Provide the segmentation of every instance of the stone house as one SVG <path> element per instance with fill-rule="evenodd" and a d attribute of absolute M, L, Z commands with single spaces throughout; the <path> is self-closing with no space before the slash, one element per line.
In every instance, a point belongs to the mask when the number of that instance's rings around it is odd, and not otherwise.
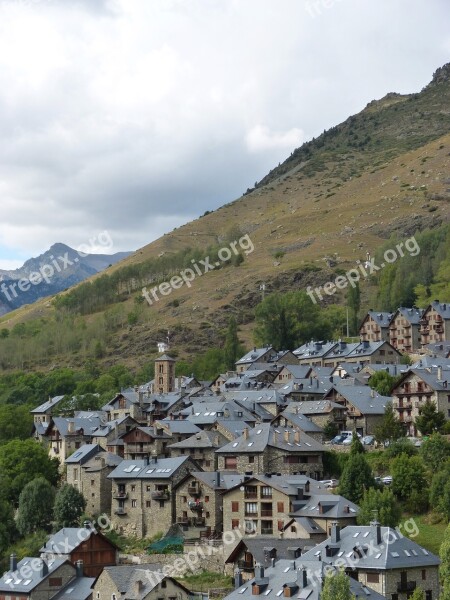
<path fill-rule="evenodd" d="M 258 475 L 245 475 L 243 481 L 223 493 L 223 527 L 224 531 L 240 530 L 243 535 L 255 535 L 278 536 L 285 526 L 291 519 L 290 515 L 297 506 L 296 502 L 300 501 L 316 492 L 322 492 L 327 493 L 324 487 L 318 482 L 302 475 L 290 476 L 266 473 Z"/>
<path fill-rule="evenodd" d="M 66 559 L 76 566 L 81 561 L 85 575 L 92 577 L 97 577 L 101 572 L 105 566 L 112 566 L 118 564 L 119 558 L 119 550 L 117 546 L 100 532 L 95 529 L 90 523 L 86 522 L 84 527 L 80 528 L 70 527 L 66 527 L 51 535 L 46 543 L 39 550 L 41 558 L 50 561 L 56 556 L 61 559 Z"/>
<path fill-rule="evenodd" d="M 354 430 L 363 436 L 368 435 L 373 435 L 377 426 L 381 423 L 384 415 L 386 403 L 392 401 L 391 396 L 381 396 L 374 389 L 361 385 L 352 385 L 334 384 L 332 388 L 324 398 L 339 404 L 345 408 L 346 412 L 345 430 Z"/>
<path fill-rule="evenodd" d="M 106 567 L 97 579 L 93 588 L 93 600 L 190 600 L 192 596 L 191 592 L 184 586 L 171 577 L 164 576 L 163 572 L 152 570 L 150 565 L 141 566 L 129 565 L 123 565 L 114 567 Z"/>
<path fill-rule="evenodd" d="M 93 434 L 103 423 L 103 414 L 99 411 L 78 411 L 73 418 L 69 418 L 55 417 L 49 427 L 46 436 L 50 458 L 57 457 L 62 466 L 67 457 L 83 445 L 92 442 Z"/>
<path fill-rule="evenodd" d="M 136 427 L 138 424 L 131 416 L 125 416 L 105 423 L 94 432 L 92 438 L 92 443 L 98 444 L 105 450 L 107 450 L 110 443 Z"/>
<path fill-rule="evenodd" d="M 41 424 L 43 428 L 47 428 L 52 421 L 52 417 L 55 413 L 55 409 L 58 405 L 63 399 L 65 395 L 58 395 L 60 396 L 51 397 L 45 402 L 34 409 L 30 411 L 33 416 L 33 421 L 35 426 Z"/>
<path fill-rule="evenodd" d="M 420 323 L 420 341 L 422 346 L 434 343 L 440 343 L 450 339 L 450 303 L 441 303 L 436 300 L 431 303 L 424 311 Z"/>
<path fill-rule="evenodd" d="M 393 316 L 393 313 L 369 310 L 362 322 L 359 329 L 359 334 L 362 341 L 366 340 L 370 342 L 390 341 L 390 333 L 389 326 Z"/>
<path fill-rule="evenodd" d="M 261 423 L 250 429 L 246 427 L 242 435 L 216 451 L 218 458 L 218 470 L 259 473 L 265 473 L 274 471 L 284 474 L 303 474 L 319 480 L 323 473 L 322 457 L 324 450 L 322 444 L 300 430 L 286 427 L 278 429 L 267 423 Z"/>
<path fill-rule="evenodd" d="M 66 459 L 66 479 L 67 483 L 77 488 L 83 495 L 86 501 L 86 510 L 89 515 L 97 515 L 105 513 L 110 514 L 111 510 L 111 480 L 107 477 L 122 460 L 119 456 L 105 451 L 97 444 L 86 444 Z"/>
<path fill-rule="evenodd" d="M 70 561 L 63 558 L 56 558 L 47 562 L 41 558 L 27 557 L 18 562 L 14 553 L 10 558 L 9 570 L 0 578 L 0 596 L 6 599 L 25 600 L 48 600 L 77 579 L 77 569 Z M 82 566 L 78 571 L 78 577 L 83 577 Z"/>
<path fill-rule="evenodd" d="M 174 487 L 177 521 L 187 536 L 192 537 L 195 533 L 199 538 L 219 535 L 223 530 L 223 492 L 243 481 L 243 475 L 235 473 L 216 472 L 193 472 Z"/>
<path fill-rule="evenodd" d="M 107 477 L 112 480 L 112 504 L 111 519 L 113 528 L 127 535 L 134 535 L 140 538 L 152 536 L 159 532 L 165 533 L 176 520 L 175 507 L 174 486 L 189 475 L 190 471 L 198 471 L 200 466 L 187 455 L 175 458 L 160 458 L 133 460 L 123 460 Z"/>
<path fill-rule="evenodd" d="M 305 364 L 311 367 L 318 366 L 324 366 L 324 360 L 325 356 L 337 347 L 338 343 L 334 341 L 324 343 L 320 341 L 311 341 L 297 348 L 293 353 L 297 358 L 300 365 L 304 365 Z"/>
<path fill-rule="evenodd" d="M 290 402 L 287 406 L 285 410 L 286 413 L 290 412 L 307 417 L 314 423 L 323 429 L 330 421 L 337 424 L 339 430 L 345 430 L 346 416 L 346 410 L 344 406 L 335 402 L 321 399 L 317 401 L 312 401 Z"/>
<path fill-rule="evenodd" d="M 204 471 L 215 471 L 217 467 L 217 456 L 214 452 L 228 442 L 227 438 L 217 431 L 200 431 L 189 438 L 170 445 L 167 448 L 171 456 L 175 457 L 188 455 L 195 460 Z"/>
<path fill-rule="evenodd" d="M 243 372 L 248 369 L 250 365 L 256 362 L 269 362 L 270 357 L 275 353 L 271 346 L 268 346 L 264 348 L 258 348 L 254 347 L 252 351 L 249 352 L 239 359 L 236 363 L 236 371 L 239 373 Z"/>
<path fill-rule="evenodd" d="M 305 379 L 309 377 L 313 368 L 309 365 L 305 364 L 296 364 L 294 365 L 284 365 L 275 378 L 274 384 L 284 385 L 289 382 L 298 379 Z"/>
<path fill-rule="evenodd" d="M 367 364 L 399 364 L 401 357 L 401 353 L 387 341 L 382 341 L 374 342 L 365 340 L 361 342 L 346 355 L 345 362 L 358 364 L 361 367 Z"/>
<path fill-rule="evenodd" d="M 172 444 L 186 439 L 202 430 L 197 425 L 185 419 L 175 419 L 173 414 L 167 418 L 155 421 L 154 423 L 158 428 L 162 428 L 165 433 L 170 436 Z"/>
<path fill-rule="evenodd" d="M 436 405 L 437 410 L 442 411 L 447 419 L 450 419 L 450 370 L 443 369 L 442 365 L 437 367 L 419 368 L 411 368 L 400 379 L 392 391 L 392 400 L 394 409 L 397 413 L 399 421 L 403 424 L 407 435 L 415 436 L 418 432 L 415 426 L 415 420 L 419 413 L 419 409 L 428 400 Z"/>
<path fill-rule="evenodd" d="M 414 353 L 421 348 L 421 335 L 420 331 L 423 311 L 417 308 L 411 308 L 399 307 L 391 319 L 389 340 L 391 345 L 399 351 L 407 353 Z"/>
<path fill-rule="evenodd" d="M 436 600 L 440 594 L 439 575 L 439 558 L 398 531 L 388 527 L 383 527 L 374 521 L 370 526 L 349 526 L 341 530 L 338 525 L 333 525 L 331 537 L 303 555 L 302 560 L 320 561 L 322 564 L 343 565 L 346 571 L 364 585 L 391 600 L 407 600 L 416 587 L 424 589 L 426 600 Z"/>
<path fill-rule="evenodd" d="M 285 410 L 279 414 L 271 422 L 272 426 L 278 428 L 291 428 L 299 430 L 307 434 L 318 442 L 322 444 L 324 439 L 323 429 L 316 424 L 306 416 Z"/>
<path fill-rule="evenodd" d="M 120 437 L 124 444 L 124 458 L 128 460 L 141 459 L 147 456 L 153 456 L 168 457 L 169 453 L 167 447 L 171 442 L 171 436 L 162 429 L 155 424 L 151 427 L 137 426 Z"/>

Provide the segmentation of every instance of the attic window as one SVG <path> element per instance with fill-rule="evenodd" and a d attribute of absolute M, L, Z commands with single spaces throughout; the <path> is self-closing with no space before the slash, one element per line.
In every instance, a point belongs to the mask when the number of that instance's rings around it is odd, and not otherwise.
<path fill-rule="evenodd" d="M 411 556 L 411 554 L 408 550 L 404 549 L 404 552 L 406 556 Z"/>
<path fill-rule="evenodd" d="M 278 597 L 282 595 L 283 594 L 283 590 L 279 590 L 281 591 L 277 592 L 276 596 Z"/>
<path fill-rule="evenodd" d="M 428 556 L 429 554 L 429 552 L 423 548 L 422 549 L 423 554 Z"/>
<path fill-rule="evenodd" d="M 255 443 L 252 441 L 248 443 L 248 447 L 250 447 Z"/>
<path fill-rule="evenodd" d="M 264 591 L 264 595 L 267 596 L 272 592 L 272 588 L 269 588 L 265 593 Z"/>
<path fill-rule="evenodd" d="M 155 469 L 149 469 L 145 472 L 148 474 L 152 473 L 154 470 Z"/>
<path fill-rule="evenodd" d="M 140 471 L 141 468 L 139 467 L 135 467 L 133 470 L 133 472 L 137 472 Z"/>
<path fill-rule="evenodd" d="M 256 435 L 258 435 L 262 433 L 262 429 L 260 429 L 256 431 Z"/>
<path fill-rule="evenodd" d="M 242 594 L 247 590 L 247 587 L 242 588 L 239 592 L 237 593 Z"/>
<path fill-rule="evenodd" d="M 360 532 L 356 532 L 353 536 L 355 538 L 359 536 Z"/>
<path fill-rule="evenodd" d="M 381 553 L 378 553 L 375 557 L 375 559 L 379 559 L 381 557 Z"/>
<path fill-rule="evenodd" d="M 399 553 L 394 551 L 393 551 L 389 553 L 391 554 L 391 556 L 395 558 L 399 557 Z"/>
<path fill-rule="evenodd" d="M 233 447 L 237 447 L 238 446 L 238 442 L 234 442 L 232 445 Z"/>
<path fill-rule="evenodd" d="M 289 565 L 288 567 L 287 567 L 284 569 L 284 573 L 287 573 L 290 569 Z"/>

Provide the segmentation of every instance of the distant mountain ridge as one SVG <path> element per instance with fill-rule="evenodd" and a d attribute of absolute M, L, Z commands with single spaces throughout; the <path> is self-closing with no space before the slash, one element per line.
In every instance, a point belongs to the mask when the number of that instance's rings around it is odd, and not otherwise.
<path fill-rule="evenodd" d="M 0 316 L 26 304 L 30 304 L 41 298 L 55 294 L 80 282 L 129 256 L 132 252 L 120 252 L 112 254 L 85 254 L 74 249 L 63 243 L 55 243 L 45 252 L 37 257 L 30 258 L 19 268 L 11 270 L 0 269 Z"/>

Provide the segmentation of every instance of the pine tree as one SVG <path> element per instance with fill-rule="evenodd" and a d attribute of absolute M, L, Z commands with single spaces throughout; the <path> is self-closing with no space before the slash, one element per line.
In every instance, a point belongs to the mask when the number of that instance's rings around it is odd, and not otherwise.
<path fill-rule="evenodd" d="M 375 436 L 378 442 L 384 443 L 386 441 L 392 442 L 404 436 L 405 432 L 394 411 L 392 402 L 388 401 L 385 406 L 385 409 L 382 421 L 375 429 Z"/>
<path fill-rule="evenodd" d="M 363 454 L 359 453 L 351 454 L 344 468 L 340 479 L 339 494 L 355 503 L 359 503 L 363 496 L 365 490 L 375 485 L 371 469 Z"/>
<path fill-rule="evenodd" d="M 54 505 L 54 518 L 55 524 L 58 529 L 64 527 L 72 527 L 77 526 L 86 506 L 86 502 L 84 496 L 74 487 L 68 484 L 64 484 L 57 492 Z"/>
<path fill-rule="evenodd" d="M 25 535 L 33 533 L 39 529 L 49 529 L 52 517 L 55 494 L 54 489 L 47 480 L 42 477 L 38 477 L 27 484 L 20 493 L 17 517 L 17 528 L 21 535 Z"/>
<path fill-rule="evenodd" d="M 231 370 L 235 370 L 235 363 L 239 357 L 240 351 L 240 347 L 237 330 L 237 325 L 236 320 L 234 316 L 232 316 L 229 321 L 225 342 L 224 349 L 224 356 L 227 369 Z"/>

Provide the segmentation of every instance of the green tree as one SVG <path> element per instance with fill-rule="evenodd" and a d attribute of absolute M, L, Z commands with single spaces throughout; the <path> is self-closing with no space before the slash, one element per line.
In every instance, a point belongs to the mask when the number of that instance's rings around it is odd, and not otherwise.
<path fill-rule="evenodd" d="M 353 596 L 350 589 L 350 580 L 343 570 L 336 573 L 328 573 L 324 579 L 322 590 L 320 596 L 321 600 L 352 600 Z"/>
<path fill-rule="evenodd" d="M 385 487 L 381 490 L 371 488 L 367 489 L 360 504 L 360 511 L 357 517 L 357 523 L 360 525 L 369 525 L 373 519 L 376 510 L 377 519 L 383 526 L 396 527 L 400 521 L 401 515 L 401 509 L 394 496 L 391 490 Z"/>
<path fill-rule="evenodd" d="M 371 388 L 376 390 L 380 395 L 387 396 L 391 395 L 391 391 L 396 382 L 398 378 L 391 375 L 385 370 L 381 370 L 374 373 L 370 378 L 368 383 Z"/>
<path fill-rule="evenodd" d="M 350 448 L 350 455 L 359 454 L 363 454 L 365 453 L 365 449 L 356 432 L 354 431 L 352 435 L 352 440 Z"/>
<path fill-rule="evenodd" d="M 443 412 L 437 410 L 436 404 L 428 399 L 419 409 L 419 416 L 416 417 L 415 423 L 418 430 L 424 435 L 429 435 L 435 432 L 441 431 L 445 424 L 445 416 Z"/>
<path fill-rule="evenodd" d="M 224 356 L 225 364 L 228 370 L 234 370 L 236 361 L 243 351 L 239 342 L 237 326 L 236 320 L 234 316 L 232 316 L 229 321 L 225 342 L 224 349 Z"/>
<path fill-rule="evenodd" d="M 347 294 L 347 305 L 350 311 L 350 316 L 349 320 L 350 328 L 350 335 L 358 335 L 359 330 L 358 323 L 358 315 L 360 310 L 361 304 L 361 298 L 359 284 L 357 281 L 355 286 L 349 286 Z"/>
<path fill-rule="evenodd" d="M 425 593 L 423 589 L 417 586 L 410 597 L 410 600 L 425 600 Z"/>
<path fill-rule="evenodd" d="M 76 411 L 99 410 L 104 404 L 99 396 L 94 394 L 89 393 L 81 396 L 65 396 L 58 404 L 55 408 L 54 413 L 55 416 L 73 417 Z"/>
<path fill-rule="evenodd" d="M 10 545 L 15 537 L 16 529 L 15 525 L 13 509 L 11 505 L 7 502 L 3 500 L 0 500 L 0 553 L 4 553 Z"/>
<path fill-rule="evenodd" d="M 393 480 L 392 485 L 392 490 L 398 499 L 404 502 L 407 509 L 420 512 L 426 508 L 428 500 L 427 495 L 427 490 L 426 471 L 422 459 L 418 456 L 409 456 L 403 454 L 393 460 L 391 466 L 391 472 Z"/>
<path fill-rule="evenodd" d="M 55 494 L 55 490 L 46 479 L 41 476 L 29 482 L 20 493 L 17 517 L 17 528 L 21 535 L 26 535 L 34 532 L 40 529 L 49 529 L 51 524 Z"/>
<path fill-rule="evenodd" d="M 64 484 L 57 492 L 55 499 L 53 512 L 55 524 L 58 529 L 65 527 L 74 527 L 78 525 L 81 517 L 86 507 L 86 502 L 84 496 L 74 487 L 68 484 Z"/>
<path fill-rule="evenodd" d="M 375 429 L 375 436 L 377 441 L 382 443 L 386 441 L 392 442 L 404 436 L 405 432 L 396 415 L 391 401 L 387 401 L 385 407 L 385 409 L 382 421 Z"/>
<path fill-rule="evenodd" d="M 405 454 L 409 456 L 413 456 L 419 454 L 417 449 L 408 438 L 400 438 L 391 443 L 384 453 L 387 458 L 391 459 L 401 455 L 401 454 Z"/>
<path fill-rule="evenodd" d="M 115 380 L 113 376 L 106 374 L 102 374 L 96 382 L 96 392 L 100 394 L 111 392 L 113 395 L 117 390 Z"/>
<path fill-rule="evenodd" d="M 27 406 L 15 406 L 7 404 L 5 405 L 0 405 L 0 445 L 15 439 L 28 439 L 32 432 L 33 418 Z"/>
<path fill-rule="evenodd" d="M 344 468 L 340 479 L 339 494 L 355 503 L 359 503 L 366 489 L 375 486 L 373 475 L 370 467 L 364 455 L 359 453 L 356 453 L 350 456 Z"/>
<path fill-rule="evenodd" d="M 333 438 L 337 435 L 339 430 L 337 425 L 333 420 L 329 419 L 323 428 L 323 432 L 325 437 L 325 439 L 329 440 Z"/>
<path fill-rule="evenodd" d="M 56 459 L 50 459 L 44 447 L 32 439 L 25 440 L 13 440 L 0 447 L 0 481 L 2 482 L 1 489 L 4 498 L 16 505 L 19 499 L 19 495 L 27 483 L 40 476 L 48 480 L 52 485 L 56 485 L 59 479 L 59 461 Z"/>
<path fill-rule="evenodd" d="M 445 530 L 444 539 L 441 545 L 439 554 L 441 560 L 440 571 L 440 575 L 441 585 L 443 586 L 443 590 L 447 597 L 450 593 L 450 523 Z"/>
<path fill-rule="evenodd" d="M 420 448 L 420 454 L 422 457 L 425 464 L 434 472 L 438 471 L 442 466 L 446 459 L 450 457 L 450 443 L 443 436 L 438 433 L 433 433 L 427 440 L 423 442 Z"/>

